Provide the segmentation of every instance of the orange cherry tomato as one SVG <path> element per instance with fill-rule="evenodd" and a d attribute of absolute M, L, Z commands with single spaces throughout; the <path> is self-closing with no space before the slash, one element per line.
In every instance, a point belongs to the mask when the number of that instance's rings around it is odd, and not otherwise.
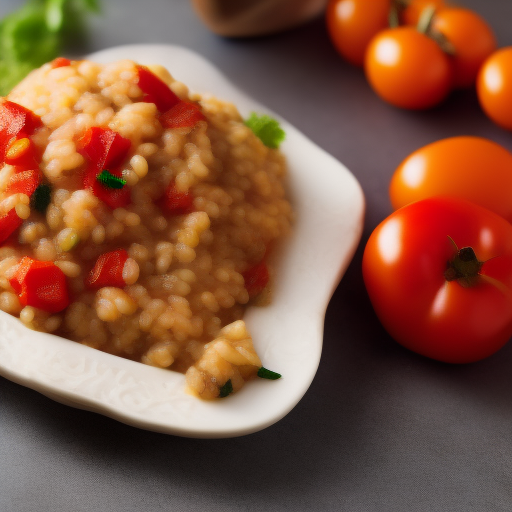
<path fill-rule="evenodd" d="M 453 45 L 455 52 L 452 58 L 454 69 L 454 87 L 463 88 L 471 87 L 475 82 L 479 70 L 482 64 L 497 48 L 497 42 L 493 31 L 484 19 L 472 10 L 460 8 L 445 8 L 437 11 L 432 22 L 432 30 L 439 32 Z"/>
<path fill-rule="evenodd" d="M 456 197 L 476 203 L 494 212 L 512 222 L 512 153 L 497 143 L 484 138 L 468 136 L 460 136 L 443 139 L 427 145 L 410 154 L 397 168 L 391 180 L 389 192 L 392 206 L 395 210 L 409 203 L 433 196 L 445 196 Z"/>
<path fill-rule="evenodd" d="M 369 42 L 379 31 L 385 29 L 388 25 L 388 18 L 391 7 L 391 0 L 330 0 L 326 12 L 326 20 L 328 33 L 333 44 L 342 57 L 354 65 L 363 66 L 365 52 Z"/>
<path fill-rule="evenodd" d="M 500 49 L 493 53 L 484 63 L 480 69 L 477 78 L 477 93 L 480 105 L 489 118 L 497 124 L 505 129 L 512 130 L 512 46 Z"/>
<path fill-rule="evenodd" d="M 400 16 L 400 20 L 402 24 L 407 25 L 412 25 L 416 26 L 421 16 L 422 12 L 427 8 L 432 7 L 436 9 L 441 8 L 444 4 L 444 0 L 411 0 L 408 4 L 403 10 Z"/>
<path fill-rule="evenodd" d="M 422 109 L 429 108 L 441 102 L 448 94 L 451 88 L 452 76 L 451 64 L 448 57 L 435 41 L 410 26 L 403 26 L 382 31 L 373 38 L 367 50 L 365 62 L 365 73 L 370 84 L 374 90 L 381 98 L 395 106 L 410 109 Z"/>

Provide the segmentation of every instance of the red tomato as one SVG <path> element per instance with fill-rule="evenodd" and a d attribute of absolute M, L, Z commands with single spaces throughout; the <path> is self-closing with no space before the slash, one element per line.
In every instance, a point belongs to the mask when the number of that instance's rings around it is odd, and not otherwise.
<path fill-rule="evenodd" d="M 512 225 L 501 217 L 475 204 L 458 199 L 430 198 L 410 204 L 394 212 L 377 227 L 368 240 L 363 257 L 363 276 L 368 293 L 377 315 L 385 328 L 394 339 L 411 350 L 428 357 L 450 363 L 468 363 L 490 356 L 504 345 L 512 334 Z"/>
<path fill-rule="evenodd" d="M 497 44 L 496 38 L 491 28 L 482 17 L 470 9 L 456 8 L 445 8 L 437 11 L 432 22 L 432 30 L 439 32 L 453 45 L 455 52 L 452 58 L 454 73 L 454 87 L 465 88 L 472 86 L 475 82 L 479 70 L 483 62 L 496 50 Z"/>
<path fill-rule="evenodd" d="M 493 53 L 484 63 L 480 69 L 477 78 L 477 92 L 479 101 L 482 108 L 492 121 L 506 129 L 512 130 L 512 46 L 501 49 Z"/>
<path fill-rule="evenodd" d="M 366 54 L 365 71 L 368 81 L 376 93 L 384 100 L 398 107 L 410 109 L 422 109 L 429 108 L 441 102 L 451 90 L 452 74 L 449 58 L 433 40 L 412 27 L 404 26 L 382 31 L 376 36 L 371 41 Z"/>
<path fill-rule="evenodd" d="M 388 25 L 388 18 L 391 6 L 391 0 L 331 0 L 327 6 L 326 15 L 327 28 L 331 41 L 339 53 L 348 61 L 355 65 L 363 66 L 365 52 L 369 42 L 379 31 L 385 29 Z"/>
<path fill-rule="evenodd" d="M 444 5 L 444 0 L 411 0 L 403 10 L 400 16 L 401 23 L 408 25 L 412 25 L 416 26 L 421 16 L 425 9 L 433 7 L 433 8 L 438 9 Z"/>
<path fill-rule="evenodd" d="M 434 196 L 443 195 L 462 198 L 476 203 L 491 210 L 512 222 L 512 153 L 496 143 L 480 137 L 462 136 L 440 140 L 422 147 L 408 156 L 397 168 L 391 180 L 389 192 L 393 208 L 397 209 L 411 202 Z"/>

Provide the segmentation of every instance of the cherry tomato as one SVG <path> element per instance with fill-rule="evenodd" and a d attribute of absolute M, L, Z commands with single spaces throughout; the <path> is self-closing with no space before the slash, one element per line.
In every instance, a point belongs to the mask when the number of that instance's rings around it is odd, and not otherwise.
<path fill-rule="evenodd" d="M 439 195 L 457 197 L 471 201 L 491 210 L 512 222 L 512 153 L 497 143 L 484 138 L 468 136 L 460 136 L 440 140 L 422 147 L 411 154 L 398 166 L 391 180 L 389 192 L 393 208 L 397 209 L 411 202 Z"/>
<path fill-rule="evenodd" d="M 384 327 L 395 340 L 411 350 L 428 357 L 450 363 L 469 363 L 488 357 L 502 347 L 512 335 L 512 225 L 501 217 L 480 206 L 463 200 L 437 197 L 412 203 L 394 212 L 377 227 L 368 240 L 363 257 L 363 276 L 368 293 L 376 313 Z"/>
<path fill-rule="evenodd" d="M 368 81 L 374 90 L 381 98 L 395 106 L 410 109 L 422 109 L 429 108 L 439 103 L 446 97 L 450 90 L 452 73 L 449 58 L 433 40 L 412 27 L 403 26 L 396 28 L 384 30 L 372 39 L 366 53 L 365 70 Z"/>
<path fill-rule="evenodd" d="M 443 34 L 455 50 L 452 60 L 454 71 L 454 87 L 465 88 L 472 86 L 475 82 L 479 70 L 483 62 L 496 50 L 497 42 L 493 31 L 484 19 L 472 10 L 460 8 L 446 8 L 437 10 L 432 22 L 432 30 Z"/>
<path fill-rule="evenodd" d="M 432 7 L 436 9 L 441 7 L 445 4 L 443 0 L 411 0 L 408 4 L 403 10 L 400 16 L 400 20 L 402 24 L 416 26 L 418 23 L 421 16 L 425 9 Z"/>
<path fill-rule="evenodd" d="M 478 97 L 481 107 L 491 120 L 505 129 L 512 130 L 512 46 L 495 51 L 484 63 L 478 74 L 476 83 Z"/>
<path fill-rule="evenodd" d="M 385 29 L 388 25 L 388 18 L 391 7 L 391 0 L 330 0 L 326 12 L 326 20 L 328 32 L 331 40 L 338 52 L 348 61 L 355 65 L 363 66 L 365 52 L 369 42 L 379 31 Z"/>

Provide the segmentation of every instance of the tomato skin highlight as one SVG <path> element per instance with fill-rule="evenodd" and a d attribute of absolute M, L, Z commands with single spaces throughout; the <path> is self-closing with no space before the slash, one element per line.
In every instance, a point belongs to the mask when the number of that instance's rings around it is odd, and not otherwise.
<path fill-rule="evenodd" d="M 365 72 L 368 82 L 376 93 L 385 101 L 397 107 L 408 109 L 427 109 L 439 104 L 450 93 L 452 82 L 452 69 L 448 57 L 434 40 L 419 32 L 415 28 L 408 26 L 403 26 L 382 31 L 373 38 L 368 47 L 365 59 Z"/>
<path fill-rule="evenodd" d="M 389 193 L 393 210 L 412 202 L 434 196 L 442 195 L 464 199 L 478 204 L 494 212 L 512 222 L 512 204 L 510 190 L 512 190 L 512 153 L 500 145 L 485 138 L 469 136 L 459 136 L 439 140 L 416 150 L 403 160 L 394 173 L 390 182 Z"/>
<path fill-rule="evenodd" d="M 454 71 L 454 88 L 467 88 L 474 85 L 479 70 L 483 62 L 497 49 L 497 42 L 493 31 L 484 19 L 472 10 L 460 8 L 445 8 L 437 11 L 432 23 L 432 29 L 443 34 L 455 49 L 455 53 L 451 58 Z"/>
<path fill-rule="evenodd" d="M 498 50 L 489 56 L 480 68 L 476 81 L 477 95 L 481 107 L 489 118 L 498 125 L 507 130 L 512 130 L 512 45 Z"/>
<path fill-rule="evenodd" d="M 363 66 L 365 53 L 370 40 L 381 30 L 385 29 L 388 25 L 388 18 L 391 7 L 391 0 L 350 0 L 331 0 L 327 6 L 326 15 L 326 23 L 330 39 L 336 49 L 344 59 L 356 66 Z"/>
<path fill-rule="evenodd" d="M 383 221 L 370 236 L 363 255 L 363 276 L 366 288 L 375 311 L 383 326 L 394 339 L 408 349 L 433 359 L 450 363 L 468 363 L 484 359 L 499 350 L 512 336 L 512 225 L 499 216 L 477 205 L 463 200 L 437 197 L 415 202 L 396 211 Z M 459 248 L 472 247 L 479 261 L 484 261 L 475 286 L 463 287 L 457 280 L 447 281 L 444 274 L 448 263 L 457 253 L 453 243 Z"/>

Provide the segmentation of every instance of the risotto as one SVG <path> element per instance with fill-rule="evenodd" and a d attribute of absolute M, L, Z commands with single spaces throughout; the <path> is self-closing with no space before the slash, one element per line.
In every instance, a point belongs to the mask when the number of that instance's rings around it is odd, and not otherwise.
<path fill-rule="evenodd" d="M 0 99 L 0 309 L 17 317 L 30 328 L 59 335 L 93 348 L 150 365 L 186 373 L 187 388 L 205 400 L 235 392 L 263 369 L 242 317 L 246 305 L 268 295 L 269 270 L 266 261 L 273 242 L 289 232 L 292 212 L 285 190 L 286 164 L 282 153 L 268 146 L 247 127 L 234 105 L 209 96 L 192 93 L 160 66 L 145 67 L 128 60 L 102 65 L 83 60 L 58 59 L 34 71 L 5 98 Z"/>

